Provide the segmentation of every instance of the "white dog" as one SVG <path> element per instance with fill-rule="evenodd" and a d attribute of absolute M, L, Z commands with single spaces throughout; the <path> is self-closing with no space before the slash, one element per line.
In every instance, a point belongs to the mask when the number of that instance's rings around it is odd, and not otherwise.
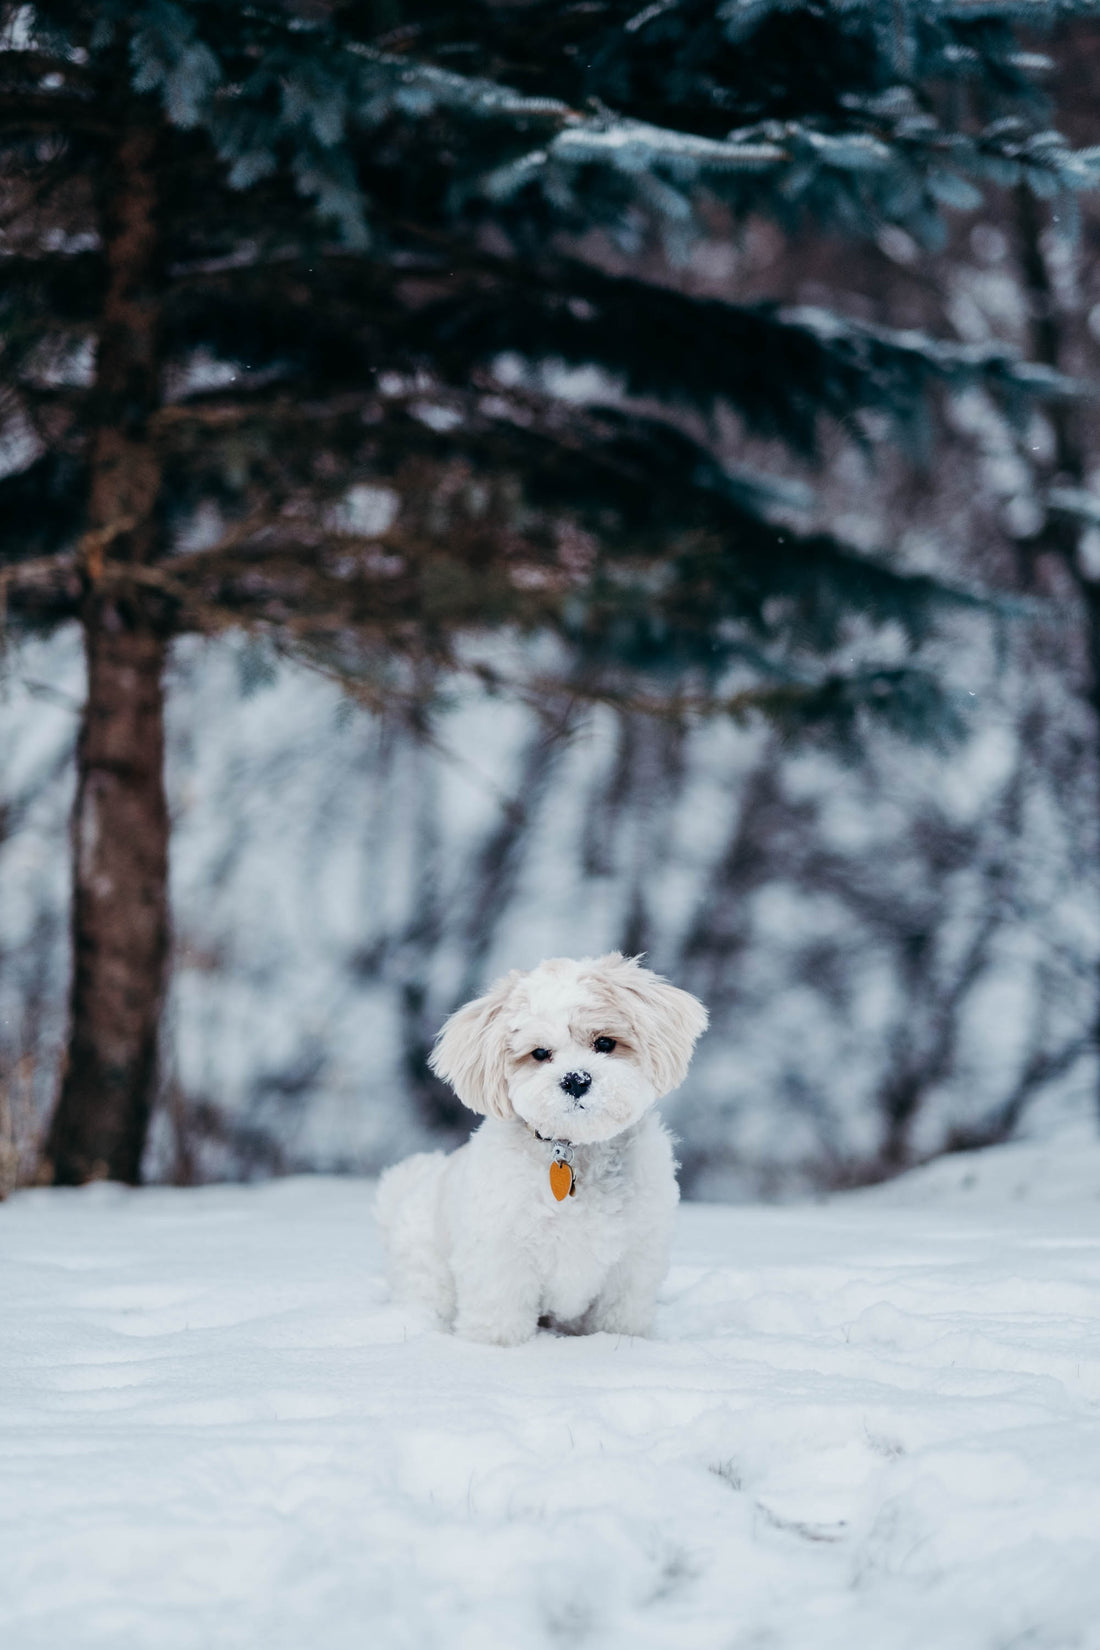
<path fill-rule="evenodd" d="M 548 960 L 527 974 L 514 971 L 445 1021 L 431 1059 L 432 1069 L 451 1085 L 464 1104 L 487 1118 L 467 1144 L 453 1153 L 417 1154 L 388 1171 L 380 1182 L 377 1207 L 397 1292 L 431 1305 L 443 1325 L 473 1339 L 509 1345 L 528 1340 L 542 1320 L 572 1332 L 646 1333 L 651 1326 L 658 1289 L 664 1277 L 678 1192 L 671 1140 L 652 1107 L 681 1083 L 708 1013 L 694 997 L 617 952 L 599 958 Z"/>

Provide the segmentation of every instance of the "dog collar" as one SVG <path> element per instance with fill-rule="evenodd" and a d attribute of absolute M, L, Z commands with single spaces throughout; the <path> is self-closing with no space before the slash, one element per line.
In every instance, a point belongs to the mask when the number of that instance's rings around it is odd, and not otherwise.
<path fill-rule="evenodd" d="M 549 1167 L 549 1182 L 551 1191 L 555 1199 L 560 1202 L 568 1196 L 575 1196 L 577 1181 L 573 1165 L 573 1144 L 563 1139 L 550 1139 L 539 1134 L 533 1127 L 531 1131 L 539 1142 L 551 1144 L 554 1149 Z"/>

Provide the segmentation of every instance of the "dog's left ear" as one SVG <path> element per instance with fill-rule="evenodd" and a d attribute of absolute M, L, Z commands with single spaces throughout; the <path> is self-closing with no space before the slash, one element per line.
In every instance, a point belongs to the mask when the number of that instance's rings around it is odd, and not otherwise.
<path fill-rule="evenodd" d="M 506 1028 L 504 1010 L 521 972 L 515 970 L 493 984 L 485 995 L 465 1005 L 444 1022 L 428 1062 L 433 1072 L 452 1087 L 462 1103 L 475 1112 L 506 1119 L 514 1115 L 507 1091 Z"/>
<path fill-rule="evenodd" d="M 647 1060 L 659 1098 L 677 1088 L 685 1078 L 696 1042 L 708 1025 L 708 1010 L 697 998 L 641 965 L 637 959 L 613 953 L 598 961 L 597 968 L 614 990 L 621 1006 L 626 1010 L 640 1047 Z"/>

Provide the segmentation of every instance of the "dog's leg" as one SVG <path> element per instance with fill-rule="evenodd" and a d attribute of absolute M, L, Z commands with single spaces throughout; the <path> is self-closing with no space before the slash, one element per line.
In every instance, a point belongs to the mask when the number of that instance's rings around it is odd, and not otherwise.
<path fill-rule="evenodd" d="M 382 1174 L 376 1200 L 376 1215 L 386 1243 L 391 1286 L 396 1297 L 423 1303 L 435 1313 L 442 1327 L 449 1327 L 454 1315 L 453 1288 L 449 1270 L 438 1240 L 437 1223 L 439 1188 L 448 1161 L 442 1152 L 412 1156 Z"/>
<path fill-rule="evenodd" d="M 541 1286 L 535 1272 L 517 1266 L 513 1258 L 510 1264 L 501 1266 L 495 1252 L 490 1260 L 481 1247 L 471 1253 L 456 1252 L 451 1259 L 456 1292 L 457 1308 L 454 1325 L 456 1333 L 465 1338 L 505 1346 L 517 1345 L 530 1339 L 537 1331 L 540 1308 Z"/>
<path fill-rule="evenodd" d="M 667 1271 L 667 1242 L 658 1245 L 645 1245 L 634 1251 L 613 1269 L 599 1295 L 586 1315 L 584 1325 L 586 1331 L 643 1336 L 648 1335 L 652 1329 L 659 1287 Z"/>
<path fill-rule="evenodd" d="M 587 1327 L 592 1331 L 644 1336 L 652 1332 L 658 1292 L 668 1270 L 672 1220 L 656 1220 L 644 1234 L 640 1234 L 628 1252 L 609 1274 L 588 1315 Z"/>
<path fill-rule="evenodd" d="M 652 1331 L 658 1292 L 667 1273 L 678 1195 L 672 1141 L 656 1116 L 650 1115 L 636 1139 L 630 1166 L 633 1188 L 630 1238 L 620 1261 L 612 1268 L 585 1319 L 587 1330 L 644 1336 Z"/>

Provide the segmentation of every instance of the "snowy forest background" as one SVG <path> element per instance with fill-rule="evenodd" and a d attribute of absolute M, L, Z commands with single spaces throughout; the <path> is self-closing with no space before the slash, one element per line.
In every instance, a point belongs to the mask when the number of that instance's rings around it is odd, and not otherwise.
<path fill-rule="evenodd" d="M 258 631 L 176 639 L 167 676 L 172 962 L 147 1177 L 185 1183 L 323 1169 L 371 1173 L 415 1147 L 459 1142 L 472 1121 L 426 1071 L 426 1055 L 443 1016 L 501 971 L 555 954 L 633 951 L 707 1002 L 713 1020 L 684 1090 L 667 1104 L 690 1197 L 783 1196 L 882 1177 L 934 1154 L 1096 1110 L 1100 904 L 1100 746 L 1091 687 L 1089 595 L 1100 576 L 1100 428 L 1086 393 L 1100 337 L 1100 212 L 1088 192 L 1039 215 L 1015 187 L 949 201 L 948 233 L 935 249 L 893 224 L 858 244 L 826 227 L 787 231 L 768 214 L 723 219 L 685 247 L 646 238 L 632 252 L 595 230 L 583 249 L 594 265 L 703 297 L 796 306 L 890 329 L 921 329 L 979 357 L 1000 346 L 1079 381 L 1074 395 L 1010 409 L 978 381 L 947 385 L 902 442 L 873 410 L 829 432 L 815 466 L 725 414 L 716 440 L 724 464 L 784 478 L 791 520 L 824 527 L 866 551 L 888 547 L 895 566 L 1003 597 L 993 610 L 959 607 L 926 637 L 920 658 L 947 686 L 960 735 L 909 741 L 887 727 L 797 729 L 765 718 L 658 713 L 574 693 L 563 641 L 514 627 L 464 634 L 462 671 L 425 663 L 416 703 L 377 708 Z M 73 748 L 84 687 L 79 628 L 73 623 L 8 635 L 0 696 L 0 1135 L 8 1184 L 32 1178 L 66 1037 Z M 1035 45 L 1057 124 L 1079 148 L 1100 143 L 1100 25 L 1076 21 Z M 385 555 L 408 503 L 391 483 L 358 481 L 345 491 L 332 529 Z M 626 392 L 599 369 L 549 360 L 540 366 L 542 391 L 570 406 L 624 403 Z M 177 524 L 177 550 L 199 551 L 225 531 L 213 496 Z M 444 435 L 456 414 L 426 382 L 416 416 Z M 4 470 L 18 475 L 37 454 L 20 427 L 7 435 Z M 191 386 L 217 385 L 233 368 L 210 355 L 193 364 Z M 492 364 L 503 394 L 531 367 L 506 350 Z M 508 697 L 494 685 L 507 676 L 539 679 L 539 696 Z"/>

